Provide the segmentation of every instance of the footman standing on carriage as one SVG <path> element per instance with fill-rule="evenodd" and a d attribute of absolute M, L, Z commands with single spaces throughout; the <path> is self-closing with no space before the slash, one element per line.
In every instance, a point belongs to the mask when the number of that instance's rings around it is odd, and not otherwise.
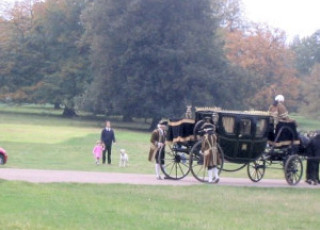
<path fill-rule="evenodd" d="M 155 167 L 156 178 L 159 180 L 163 179 L 160 175 L 160 164 L 164 165 L 164 161 L 165 143 L 166 135 L 165 130 L 167 122 L 163 121 L 160 121 L 156 129 L 152 132 L 150 140 L 151 144 L 149 154 L 148 160 L 151 162 L 156 162 Z M 160 158 L 162 159 L 159 159 L 159 153 L 160 154 Z"/>

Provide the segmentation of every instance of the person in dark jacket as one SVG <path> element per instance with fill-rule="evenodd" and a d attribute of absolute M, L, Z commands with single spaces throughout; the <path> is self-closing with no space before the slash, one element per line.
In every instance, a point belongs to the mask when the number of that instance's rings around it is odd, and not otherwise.
<path fill-rule="evenodd" d="M 105 164 L 106 158 L 106 151 L 108 151 L 108 164 L 111 164 L 111 157 L 112 143 L 116 143 L 115 135 L 113 130 L 111 127 L 110 121 L 106 121 L 106 127 L 102 130 L 101 135 L 101 141 L 104 143 L 105 147 L 104 151 L 103 152 L 102 159 L 102 163 Z"/>

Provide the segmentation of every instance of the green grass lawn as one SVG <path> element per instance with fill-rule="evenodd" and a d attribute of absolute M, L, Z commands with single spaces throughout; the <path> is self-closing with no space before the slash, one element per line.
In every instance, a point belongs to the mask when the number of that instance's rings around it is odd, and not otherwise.
<path fill-rule="evenodd" d="M 91 152 L 95 143 L 100 137 L 101 130 L 104 126 L 104 122 L 102 118 L 92 119 L 84 119 L 82 118 L 68 119 L 57 116 L 58 112 L 47 106 L 6 106 L 0 104 L 0 146 L 4 147 L 9 153 L 9 162 L 3 167 L 20 168 L 50 169 L 98 171 L 138 173 L 154 173 L 154 168 L 152 164 L 146 160 L 149 149 L 149 143 L 150 133 L 147 131 L 143 132 L 131 131 L 123 127 L 142 127 L 139 122 L 129 124 L 120 122 L 116 120 L 112 123 L 115 129 L 117 142 L 113 147 L 113 165 L 110 167 L 96 166 Z M 126 149 L 129 154 L 130 164 L 128 168 L 118 168 L 119 154 L 119 150 L 122 148 Z M 320 122 L 296 116 L 299 123 L 299 127 L 307 128 L 320 129 Z M 276 169 L 266 169 L 265 178 L 283 178 L 282 166 L 274 165 Z M 222 176 L 231 177 L 247 177 L 246 167 L 238 172 L 234 173 L 223 172 Z M 238 165 L 230 165 L 226 164 L 225 167 L 232 168 L 238 167 Z"/>
<path fill-rule="evenodd" d="M 9 159 L 8 164 L 4 167 L 23 168 L 52 169 L 61 169 L 95 171 L 106 171 L 107 169 L 95 166 L 92 151 L 94 144 L 100 137 L 100 133 L 103 126 L 103 122 L 97 123 L 98 122 L 78 121 L 73 121 L 68 119 L 49 117 L 40 117 L 24 115 L 0 114 L 0 145 L 6 149 L 9 155 Z M 115 128 L 117 143 L 113 145 L 113 166 L 108 168 L 109 171 L 116 171 L 121 169 L 117 167 L 119 159 L 119 149 L 123 148 L 128 151 L 130 159 L 130 167 L 121 170 L 126 172 L 138 172 L 145 173 L 150 172 L 151 166 L 147 161 L 147 156 L 149 145 L 149 133 L 135 132 L 127 130 Z"/>
<path fill-rule="evenodd" d="M 195 186 L 163 186 L 74 184 L 60 183 L 44 184 L 35 184 L 0 180 L 0 229 L 9 230 L 51 230 L 124 229 L 193 229 L 282 229 L 318 229 L 320 224 L 319 218 L 320 210 L 320 189 L 286 188 L 264 188 L 213 186 L 199 183 Z M 118 143 L 113 147 L 113 163 L 112 167 L 96 166 L 91 152 L 94 144 L 99 137 L 104 124 L 102 119 L 66 119 L 50 113 L 51 108 L 23 107 L 22 112 L 19 107 L 5 107 L 1 105 L 0 110 L 0 146 L 5 148 L 9 154 L 9 160 L 7 164 L 0 167 L 69 170 L 77 170 L 111 172 L 140 173 L 154 174 L 154 166 L 147 161 L 150 132 L 136 132 L 124 129 L 129 125 L 113 121 Z M 130 166 L 126 169 L 117 167 L 120 148 L 124 148 L 128 151 L 130 159 Z M 284 178 L 281 168 L 277 170 L 267 169 L 265 178 Z M 235 173 L 227 173 L 223 172 L 222 177 L 247 177 L 245 169 Z M 304 127 L 304 120 L 311 127 L 319 129 L 319 122 L 301 118 L 301 126 Z M 138 124 L 130 124 L 131 128 Z"/>
<path fill-rule="evenodd" d="M 298 130 L 309 131 L 311 131 L 320 130 L 320 121 L 318 120 L 311 119 L 300 115 L 292 115 L 291 117 L 297 121 L 298 126 Z"/>
<path fill-rule="evenodd" d="M 1 190 L 0 195 L 0 229 L 11 230 L 21 229 L 26 230 L 58 229 L 69 230 L 106 229 L 110 230 L 127 229 L 157 229 L 161 230 L 166 229 L 202 230 L 221 229 L 235 230 L 242 229 L 276 229 L 319 229 L 320 221 L 319 217 L 320 211 L 320 189 L 274 188 L 255 188 L 201 185 L 193 186 L 154 186 L 120 185 L 65 184 L 32 184 L 21 182 L 8 182 L 0 181 Z"/>

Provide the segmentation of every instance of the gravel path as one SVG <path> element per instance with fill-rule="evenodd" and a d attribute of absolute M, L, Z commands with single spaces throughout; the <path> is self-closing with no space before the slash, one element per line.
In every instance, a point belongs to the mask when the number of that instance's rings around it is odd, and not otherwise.
<path fill-rule="evenodd" d="M 34 183 L 52 183 L 56 182 L 63 183 L 63 182 L 70 183 L 91 183 L 114 184 L 129 184 L 152 185 L 188 186 L 189 185 L 202 185 L 203 183 L 198 182 L 194 177 L 189 176 L 181 180 L 156 180 L 154 175 L 142 174 L 131 174 L 119 173 L 97 172 L 74 171 L 52 170 L 23 169 L 7 168 L 0 168 L 0 179 L 15 181 L 24 181 Z M 260 182 L 256 183 L 251 182 L 249 178 L 221 178 L 219 184 L 215 184 L 212 186 L 234 186 L 257 187 L 280 187 L 303 188 L 320 188 L 320 185 L 316 186 L 310 186 L 301 180 L 299 184 L 295 186 L 288 185 L 285 180 L 267 179 L 262 179 Z"/>

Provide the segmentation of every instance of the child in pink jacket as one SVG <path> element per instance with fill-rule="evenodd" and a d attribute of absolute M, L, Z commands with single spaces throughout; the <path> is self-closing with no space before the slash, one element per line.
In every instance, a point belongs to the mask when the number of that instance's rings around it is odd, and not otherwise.
<path fill-rule="evenodd" d="M 101 141 L 97 141 L 95 146 L 94 147 L 92 152 L 96 160 L 96 165 L 100 164 L 99 163 L 100 158 L 101 160 L 103 149 L 104 151 L 104 146 L 102 142 Z"/>

